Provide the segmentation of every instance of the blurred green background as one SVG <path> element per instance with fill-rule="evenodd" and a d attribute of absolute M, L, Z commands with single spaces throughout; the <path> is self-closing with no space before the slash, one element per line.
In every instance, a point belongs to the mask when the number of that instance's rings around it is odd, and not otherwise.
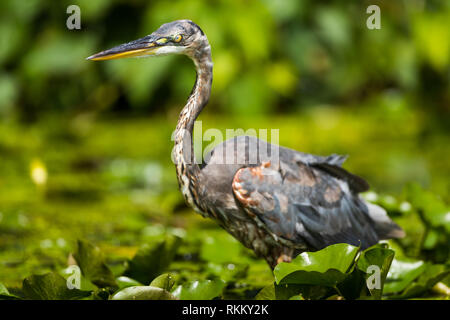
<path fill-rule="evenodd" d="M 219 246 L 227 235 L 186 207 L 177 189 L 175 171 L 170 159 L 172 145 L 171 136 L 178 114 L 194 83 L 195 71 L 189 59 L 177 56 L 152 59 L 128 59 L 96 63 L 84 59 L 91 54 L 149 34 L 163 23 L 178 19 L 190 19 L 199 24 L 210 40 L 214 65 L 214 81 L 210 103 L 200 117 L 204 128 L 280 129 L 280 144 L 301 151 L 324 155 L 338 153 L 351 155 L 344 167 L 366 178 L 376 192 L 401 196 L 404 185 L 414 181 L 449 201 L 450 153 L 450 2 L 434 0 L 383 1 L 239 0 L 126 1 L 90 0 L 51 1 L 39 0 L 3 0 L 0 4 L 0 281 L 14 286 L 31 273 L 63 266 L 76 238 L 87 238 L 102 246 L 112 256 L 132 256 L 139 244 L 169 232 L 216 241 Z M 375 3 L 381 7 L 381 30 L 368 30 L 366 7 Z M 81 30 L 68 30 L 66 9 L 72 3 L 81 8 Z"/>

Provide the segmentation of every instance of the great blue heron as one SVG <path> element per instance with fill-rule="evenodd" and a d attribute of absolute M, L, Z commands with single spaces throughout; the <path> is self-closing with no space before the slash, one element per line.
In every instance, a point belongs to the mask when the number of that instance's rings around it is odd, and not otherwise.
<path fill-rule="evenodd" d="M 126 57 L 157 56 L 171 54 L 184 54 L 193 60 L 197 73 L 196 81 L 191 94 L 179 117 L 175 133 L 174 159 L 180 189 L 188 205 L 204 216 L 216 220 L 223 228 L 258 255 L 264 257 L 272 268 L 281 261 L 289 261 L 300 252 L 307 250 L 317 250 L 335 243 L 347 243 L 365 248 L 375 244 L 381 239 L 399 238 L 404 235 L 403 230 L 390 219 L 382 208 L 366 202 L 357 194 L 369 189 L 366 180 L 350 173 L 341 167 L 346 157 L 334 154 L 326 157 L 312 155 L 267 143 L 254 137 L 241 136 L 230 139 L 215 147 L 207 157 L 205 163 L 199 164 L 195 161 L 192 137 L 194 122 L 209 100 L 212 82 L 212 69 L 211 48 L 206 36 L 200 27 L 190 20 L 177 20 L 163 25 L 153 33 L 140 39 L 98 53 L 87 58 L 91 60 L 106 60 Z"/>

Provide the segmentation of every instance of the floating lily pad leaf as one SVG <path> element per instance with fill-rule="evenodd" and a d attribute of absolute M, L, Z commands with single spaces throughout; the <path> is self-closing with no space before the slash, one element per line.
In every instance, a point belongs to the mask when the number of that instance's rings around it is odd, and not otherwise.
<path fill-rule="evenodd" d="M 174 300 L 177 298 L 166 290 L 157 287 L 149 286 L 134 286 L 125 288 L 118 292 L 113 295 L 111 299 L 114 300 Z"/>
<path fill-rule="evenodd" d="M 423 213 L 423 217 L 430 225 L 434 227 L 438 227 L 442 226 L 450 233 L 450 208 L 439 198 L 434 194 L 421 188 L 418 184 L 414 183 L 407 186 L 406 191 L 406 195 L 408 200 L 412 205 L 414 207 L 419 210 Z"/>
<path fill-rule="evenodd" d="M 108 287 L 117 287 L 114 276 L 112 272 L 107 266 L 104 261 L 103 255 L 99 248 L 86 241 L 82 240 L 78 240 L 78 246 L 77 250 L 74 255 L 74 257 L 84 276 L 97 286 L 101 288 Z"/>
<path fill-rule="evenodd" d="M 380 247 L 374 247 L 363 251 L 358 261 L 357 265 L 358 269 L 365 273 L 365 277 L 367 285 L 371 295 L 376 299 L 381 299 L 383 290 L 384 284 L 392 262 L 394 258 L 395 252 L 389 249 Z"/>
<path fill-rule="evenodd" d="M 293 296 L 290 298 L 288 299 L 291 300 L 305 300 L 305 298 L 301 295 L 297 295 Z"/>
<path fill-rule="evenodd" d="M 361 297 L 367 297 L 367 296 L 371 297 L 366 285 L 366 280 L 365 278 L 366 274 L 357 268 L 354 268 L 352 272 L 341 282 L 337 284 L 338 292 L 338 296 L 342 297 L 343 296 L 346 300 L 350 300 L 361 299 Z"/>
<path fill-rule="evenodd" d="M 150 284 L 150 286 L 161 288 L 165 290 L 170 291 L 175 283 L 175 281 L 172 275 L 168 273 L 164 273 L 166 274 L 163 274 L 154 279 Z"/>
<path fill-rule="evenodd" d="M 81 270 L 78 265 L 72 265 L 60 271 L 60 275 L 62 275 L 66 280 L 71 281 L 72 281 L 72 286 L 76 286 L 75 280 L 77 276 L 78 278 L 79 276 L 79 281 L 78 285 L 80 290 L 89 291 L 94 291 L 98 289 L 98 287 L 96 286 L 89 280 L 84 276 L 82 275 Z"/>
<path fill-rule="evenodd" d="M 112 288 L 113 287 L 108 287 L 104 288 L 100 288 L 95 291 L 94 291 L 92 299 L 95 300 L 108 300 L 116 287 Z"/>
<path fill-rule="evenodd" d="M 272 284 L 267 286 L 261 289 L 254 299 L 258 300 L 276 300 L 275 288 L 275 284 L 274 283 Z"/>
<path fill-rule="evenodd" d="M 131 278 L 125 276 L 121 276 L 116 278 L 116 282 L 120 290 L 128 287 L 137 286 L 141 286 L 143 285 L 139 282 Z"/>
<path fill-rule="evenodd" d="M 0 295 L 8 295 L 10 294 L 7 288 L 1 283 L 0 284 Z"/>
<path fill-rule="evenodd" d="M 393 196 L 389 195 L 383 195 L 381 196 L 380 196 L 377 202 L 377 204 L 378 204 L 386 210 L 391 213 L 398 211 L 399 211 L 399 204 L 395 198 Z"/>
<path fill-rule="evenodd" d="M 149 283 L 156 277 L 165 271 L 172 261 L 181 242 L 181 238 L 174 236 L 169 236 L 153 244 L 147 244 L 142 246 L 135 255 L 132 260 L 129 261 L 128 266 L 124 273 L 124 275 L 137 280 L 142 283 Z"/>
<path fill-rule="evenodd" d="M 228 234 L 222 232 L 216 233 L 212 236 L 208 236 L 202 241 L 202 245 L 200 253 L 200 257 L 204 260 L 210 262 L 220 264 L 230 262 L 239 262 L 243 260 L 243 256 L 241 253 L 242 249 L 242 245 L 236 240 Z M 221 248 L 221 250 L 217 250 L 217 248 Z"/>
<path fill-rule="evenodd" d="M 444 265 L 432 265 L 428 265 L 425 271 L 419 276 L 417 280 L 412 283 L 404 290 L 400 296 L 396 297 L 397 298 L 407 299 L 408 298 L 417 297 L 423 294 L 429 290 L 435 285 L 446 277 L 450 274 L 449 268 Z"/>
<path fill-rule="evenodd" d="M 236 264 L 232 263 L 224 264 L 218 264 L 210 262 L 206 267 L 206 272 L 213 277 L 217 277 L 222 279 L 226 281 L 234 281 L 238 279 L 246 278 L 249 268 L 249 264 Z"/>
<path fill-rule="evenodd" d="M 342 281 L 347 277 L 347 273 L 353 264 L 359 248 L 348 244 L 341 243 L 329 246 L 317 252 L 304 252 L 298 256 L 289 263 L 283 262 L 277 265 L 274 270 L 275 279 L 277 284 L 283 283 L 317 285 L 333 287 L 338 283 Z"/>
<path fill-rule="evenodd" d="M 424 272 L 426 268 L 426 264 L 422 261 L 406 261 L 394 259 L 392 263 L 386 279 L 383 292 L 386 294 L 391 294 L 400 292 L 406 288 L 409 284 L 417 278 Z"/>
<path fill-rule="evenodd" d="M 5 295 L 7 294 L 0 294 L 0 300 L 21 300 L 23 299 L 19 297 L 11 294 Z"/>
<path fill-rule="evenodd" d="M 431 229 L 426 233 L 424 242 L 423 243 L 423 249 L 430 250 L 434 249 L 438 243 L 439 241 L 440 233 L 435 230 Z"/>
<path fill-rule="evenodd" d="M 257 300 L 287 300 L 294 296 L 298 296 L 301 291 L 301 285 L 292 285 L 284 284 L 278 285 L 274 283 L 265 287 L 259 292 L 255 298 Z"/>
<path fill-rule="evenodd" d="M 68 289 L 67 282 L 63 277 L 56 273 L 49 273 L 44 275 L 33 275 L 25 279 L 24 278 L 22 291 L 27 299 L 40 300 L 66 300 L 81 299 L 91 295 L 91 291 L 84 291 L 76 289 Z"/>
<path fill-rule="evenodd" d="M 220 279 L 214 280 L 204 280 L 189 282 L 179 286 L 173 291 L 173 295 L 182 300 L 210 300 L 221 295 L 226 283 Z"/>
<path fill-rule="evenodd" d="M 0 300 L 16 300 L 20 299 L 20 298 L 14 295 L 10 294 L 7 288 L 1 283 L 0 284 Z"/>
<path fill-rule="evenodd" d="M 294 300 L 299 300 L 293 297 L 301 297 L 301 300 L 308 299 L 320 299 L 329 296 L 332 292 L 329 287 L 307 285 L 289 284 L 282 284 L 278 285 L 275 283 L 265 287 L 256 295 L 255 300 L 288 300 L 294 298 Z"/>
<path fill-rule="evenodd" d="M 299 292 L 305 299 L 312 300 L 324 299 L 330 296 L 334 293 L 336 292 L 334 288 L 326 287 L 328 286 L 310 285 L 296 285 L 290 284 L 289 287 L 297 287 L 297 292 Z M 279 295 L 278 290 L 280 290 L 280 285 L 278 285 L 277 292 L 277 298 Z"/>

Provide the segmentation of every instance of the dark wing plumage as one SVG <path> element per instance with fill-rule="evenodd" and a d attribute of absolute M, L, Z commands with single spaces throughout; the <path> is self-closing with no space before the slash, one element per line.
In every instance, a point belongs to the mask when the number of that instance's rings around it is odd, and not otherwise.
<path fill-rule="evenodd" d="M 345 157 L 335 155 L 328 157 L 316 157 L 306 158 L 310 155 L 298 153 L 298 157 L 289 157 L 289 161 L 281 160 L 278 165 L 267 162 L 259 166 L 246 166 L 236 172 L 233 182 L 233 192 L 243 208 L 247 213 L 263 222 L 272 233 L 295 244 L 306 244 L 308 248 L 317 250 L 334 243 L 344 242 L 365 248 L 378 242 L 379 238 L 376 232 L 374 222 L 369 215 L 367 206 L 355 193 L 368 189 L 367 183 L 361 178 L 349 173 L 340 167 Z"/>

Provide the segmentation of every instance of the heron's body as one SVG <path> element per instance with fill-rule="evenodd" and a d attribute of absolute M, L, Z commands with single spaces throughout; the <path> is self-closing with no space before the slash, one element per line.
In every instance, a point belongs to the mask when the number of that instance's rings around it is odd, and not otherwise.
<path fill-rule="evenodd" d="M 336 155 L 325 157 L 311 155 L 267 143 L 254 137 L 242 136 L 228 140 L 217 146 L 206 158 L 204 164 L 200 165 L 194 159 L 192 136 L 195 120 L 207 103 L 210 96 L 212 77 L 211 49 L 205 34 L 197 25 L 188 20 L 179 20 L 162 26 L 151 35 L 100 53 L 89 58 L 95 60 L 103 60 L 126 56 L 170 54 L 175 53 L 188 55 L 194 62 L 197 72 L 196 82 L 187 103 L 180 114 L 175 134 L 174 160 L 180 189 L 187 203 L 205 217 L 211 218 L 246 246 L 265 259 L 273 267 L 280 261 L 287 261 L 300 252 L 307 250 L 317 250 L 334 243 L 345 242 L 365 248 L 377 243 L 381 239 L 401 237 L 404 232 L 390 220 L 382 208 L 363 202 L 358 193 L 368 189 L 368 185 L 363 179 L 348 172 L 341 167 L 345 157 Z"/>

